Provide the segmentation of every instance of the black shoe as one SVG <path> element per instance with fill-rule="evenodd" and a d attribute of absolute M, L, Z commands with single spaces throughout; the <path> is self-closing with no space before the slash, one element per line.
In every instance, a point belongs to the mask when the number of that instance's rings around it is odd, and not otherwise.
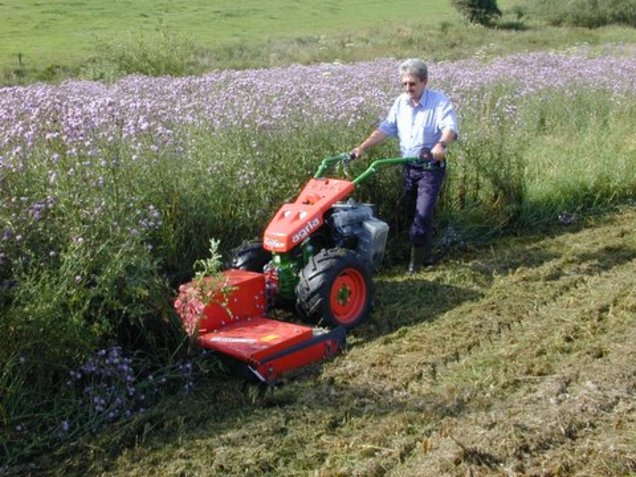
<path fill-rule="evenodd" d="M 417 273 L 421 268 L 429 266 L 435 264 L 435 260 L 431 252 L 430 247 L 422 246 L 417 247 L 413 246 L 411 249 L 410 261 L 408 267 L 408 273 L 411 274 Z"/>

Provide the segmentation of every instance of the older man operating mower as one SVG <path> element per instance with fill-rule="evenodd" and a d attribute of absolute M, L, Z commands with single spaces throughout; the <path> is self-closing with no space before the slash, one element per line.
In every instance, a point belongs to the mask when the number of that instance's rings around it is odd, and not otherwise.
<path fill-rule="evenodd" d="M 420 59 L 408 59 L 399 66 L 399 75 L 404 92 L 396 98 L 385 120 L 358 146 L 351 151 L 354 158 L 362 157 L 366 150 L 390 137 L 398 137 L 401 157 L 411 157 L 420 156 L 424 150 L 430 150 L 430 160 L 424 164 L 408 164 L 403 167 L 403 182 L 406 210 L 413 220 L 409 232 L 411 251 L 408 273 L 415 273 L 423 266 L 434 264 L 432 251 L 434 231 L 433 221 L 436 204 L 446 171 L 446 155 L 448 146 L 458 138 L 458 125 L 455 111 L 450 100 L 440 92 L 427 89 L 428 71 L 426 64 Z"/>

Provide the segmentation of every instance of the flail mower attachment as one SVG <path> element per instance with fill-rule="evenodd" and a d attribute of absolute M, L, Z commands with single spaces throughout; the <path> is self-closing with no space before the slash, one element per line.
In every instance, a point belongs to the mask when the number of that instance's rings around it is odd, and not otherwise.
<path fill-rule="evenodd" d="M 175 306 L 186 330 L 202 348 L 215 351 L 236 361 L 262 382 L 272 383 L 285 374 L 334 355 L 345 346 L 346 331 L 364 322 L 370 313 L 373 290 L 372 274 L 382 260 L 389 226 L 375 216 L 375 207 L 369 204 L 359 204 L 350 199 L 345 202 L 358 184 L 384 166 L 415 162 L 425 167 L 430 166 L 430 151 L 425 150 L 421 157 L 384 159 L 376 160 L 359 176 L 352 180 L 323 177 L 325 170 L 334 163 L 348 165 L 350 157 L 347 153 L 323 160 L 315 176 L 307 183 L 294 202 L 285 204 L 274 215 L 264 233 L 262 242 L 252 242 L 235 251 L 231 268 L 216 276 L 182 285 Z M 269 311 L 281 304 L 294 306 L 300 317 L 307 325 L 273 319 L 267 316 Z"/>

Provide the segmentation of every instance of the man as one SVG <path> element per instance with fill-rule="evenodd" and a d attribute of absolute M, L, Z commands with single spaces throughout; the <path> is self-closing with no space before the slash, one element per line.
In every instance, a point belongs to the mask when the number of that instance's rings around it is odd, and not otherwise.
<path fill-rule="evenodd" d="M 437 200 L 445 174 L 446 164 L 445 160 L 448 146 L 458 138 L 458 124 L 454 109 L 449 99 L 441 93 L 427 88 L 428 72 L 426 64 L 418 59 L 408 59 L 399 66 L 399 74 L 404 92 L 397 97 L 385 120 L 358 146 L 352 150 L 352 156 L 359 159 L 367 149 L 389 137 L 398 137 L 401 157 L 419 157 L 423 150 L 430 150 L 430 161 L 427 165 L 410 164 L 403 167 L 403 179 L 406 210 L 413 218 L 409 233 L 411 244 L 411 257 L 408 269 L 409 273 L 416 273 L 419 268 L 433 263 L 432 249 L 433 239 L 433 218 Z"/>

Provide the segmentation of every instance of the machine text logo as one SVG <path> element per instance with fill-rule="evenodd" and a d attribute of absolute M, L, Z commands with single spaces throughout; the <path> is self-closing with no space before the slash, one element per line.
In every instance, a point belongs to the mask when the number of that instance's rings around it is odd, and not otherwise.
<path fill-rule="evenodd" d="M 292 242 L 297 243 L 307 237 L 311 231 L 320 225 L 320 220 L 316 217 L 308 222 L 301 230 L 292 236 Z"/>

